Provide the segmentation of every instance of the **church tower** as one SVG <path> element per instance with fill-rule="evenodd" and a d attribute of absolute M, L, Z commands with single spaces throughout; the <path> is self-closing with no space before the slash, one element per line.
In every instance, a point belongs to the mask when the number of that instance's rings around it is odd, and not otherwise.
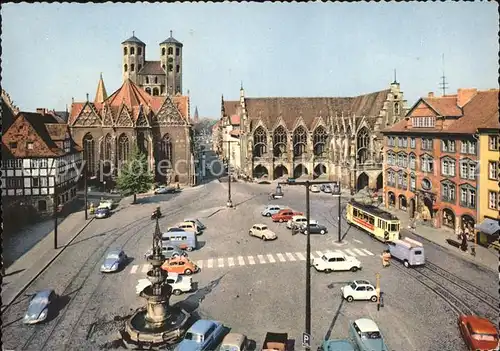
<path fill-rule="evenodd" d="M 122 43 L 122 53 L 123 57 L 122 68 L 122 75 L 123 81 L 130 79 L 137 84 L 142 84 L 138 79 L 138 72 L 143 68 L 145 61 L 145 48 L 146 44 L 136 37 L 134 31 L 132 37 L 131 37 L 123 42 Z"/>
<path fill-rule="evenodd" d="M 165 72 L 166 76 L 165 77 L 166 80 L 165 85 L 167 94 L 171 95 L 182 94 L 182 52 L 183 44 L 173 38 L 171 30 L 170 32 L 170 37 L 162 42 L 160 44 L 161 62 L 161 66 Z"/>

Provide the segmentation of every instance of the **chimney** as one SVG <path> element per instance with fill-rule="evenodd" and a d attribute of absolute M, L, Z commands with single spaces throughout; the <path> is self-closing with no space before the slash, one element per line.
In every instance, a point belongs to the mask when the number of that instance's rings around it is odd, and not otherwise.
<path fill-rule="evenodd" d="M 428 94 L 428 98 L 434 98 L 434 92 L 429 92 Z"/>
<path fill-rule="evenodd" d="M 459 107 L 463 107 L 465 105 L 477 94 L 477 90 L 476 88 L 472 88 L 464 89 L 459 88 L 458 90 L 457 97 L 457 104 Z"/>
<path fill-rule="evenodd" d="M 44 108 L 37 108 L 36 111 L 36 113 L 43 115 L 45 115 L 46 111 L 46 109 Z"/>

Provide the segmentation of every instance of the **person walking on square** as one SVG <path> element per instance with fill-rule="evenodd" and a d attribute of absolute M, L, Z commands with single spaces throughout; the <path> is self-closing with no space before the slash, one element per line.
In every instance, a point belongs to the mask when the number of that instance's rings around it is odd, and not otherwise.
<path fill-rule="evenodd" d="M 390 261 L 391 257 L 390 252 L 388 250 L 384 250 L 382 253 L 381 257 L 382 259 L 382 264 L 384 268 L 389 266 L 390 265 Z"/>

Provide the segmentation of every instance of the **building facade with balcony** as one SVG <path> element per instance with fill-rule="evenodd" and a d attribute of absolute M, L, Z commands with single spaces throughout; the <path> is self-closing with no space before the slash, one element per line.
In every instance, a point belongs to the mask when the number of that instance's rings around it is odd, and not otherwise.
<path fill-rule="evenodd" d="M 416 102 L 402 121 L 383 131 L 385 144 L 384 159 L 384 171 L 385 175 L 384 188 L 385 205 L 407 211 L 411 217 L 422 218 L 435 227 L 445 227 L 457 232 L 464 230 L 471 232 L 478 219 L 479 189 L 479 140 L 477 132 L 479 116 L 496 113 L 498 119 L 498 103 L 494 103 L 492 98 L 499 91 L 478 91 L 474 89 L 459 89 L 457 94 L 437 97 L 432 93 Z"/>
<path fill-rule="evenodd" d="M 239 119 L 239 137 L 241 148 L 241 168 L 247 176 L 255 177 L 267 174 L 270 179 L 289 177 L 327 178 L 333 180 L 340 180 L 344 187 L 361 189 L 367 186 L 371 188 L 382 188 L 383 183 L 382 166 L 382 136 L 379 132 L 386 127 L 398 122 L 405 114 L 405 101 L 399 84 L 394 80 L 389 89 L 355 97 L 345 97 L 251 98 L 245 96 L 245 91 L 241 87 L 239 101 L 221 101 L 221 123 L 228 125 L 230 120 Z"/>
<path fill-rule="evenodd" d="M 76 198 L 77 186 L 82 170 L 82 150 L 72 139 L 68 125 L 58 116 L 44 109 L 37 109 L 37 113 L 25 112 L 19 112 L 8 129 L 2 134 L 2 200 L 4 216 L 14 222 L 16 218 L 22 221 L 28 220 L 26 216 L 30 217 L 38 215 L 42 217 L 52 215 L 54 210 L 54 200 L 56 206 L 65 205 Z"/>

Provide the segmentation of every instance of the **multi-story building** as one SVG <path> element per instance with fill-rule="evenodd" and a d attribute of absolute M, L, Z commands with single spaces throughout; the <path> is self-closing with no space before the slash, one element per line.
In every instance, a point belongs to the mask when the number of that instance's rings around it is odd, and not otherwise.
<path fill-rule="evenodd" d="M 136 37 L 134 32 L 130 38 L 122 42 L 122 52 L 123 56 L 122 63 L 122 75 L 124 83 L 129 79 L 149 94 L 155 96 L 161 96 L 182 94 L 182 56 L 183 44 L 172 37 L 172 31 L 170 31 L 170 37 L 159 44 L 160 61 L 146 61 L 146 44 Z"/>
<path fill-rule="evenodd" d="M 366 187 L 381 189 L 383 185 L 382 166 L 382 139 L 381 130 L 399 121 L 405 114 L 405 101 L 399 83 L 394 80 L 389 89 L 355 97 L 302 97 L 250 98 L 245 96 L 245 91 L 241 87 L 239 101 L 221 101 L 221 120 L 223 125 L 232 125 L 231 120 L 239 120 L 240 163 L 245 175 L 254 177 L 266 174 L 272 179 L 291 176 L 297 178 L 303 176 L 314 178 L 322 176 L 341 181 L 344 187 L 359 189 Z M 223 150 L 222 139 L 219 148 Z"/>
<path fill-rule="evenodd" d="M 37 109 L 37 113 L 27 112 L 20 112 L 16 114 L 10 127 L 2 133 L 2 198 L 4 217 L 13 221 L 37 214 L 44 216 L 53 214 L 55 206 L 64 205 L 73 200 L 76 196 L 78 181 L 82 173 L 82 150 L 72 139 L 68 125 L 58 116 L 44 109 Z"/>
<path fill-rule="evenodd" d="M 437 97 L 432 93 L 416 102 L 403 120 L 382 132 L 385 137 L 384 174 L 384 193 L 386 206 L 398 208 L 409 212 L 411 217 L 417 216 L 437 227 L 447 227 L 455 231 L 465 230 L 472 231 L 477 221 L 479 169 L 479 150 L 477 129 L 480 121 L 488 116 L 498 119 L 498 90 L 480 91 L 473 89 L 459 89 L 457 94 Z"/>
<path fill-rule="evenodd" d="M 242 162 L 241 153 L 240 137 L 241 133 L 240 124 L 240 116 L 236 113 L 221 120 L 222 127 L 222 158 L 225 160 L 229 160 L 231 167 L 237 169 L 235 170 L 241 171 Z M 262 176 L 258 174 L 255 176 L 259 177 Z"/>
<path fill-rule="evenodd" d="M 212 149 L 219 157 L 222 153 L 222 149 L 221 151 L 222 143 L 222 135 L 221 120 L 218 120 L 212 127 Z"/>
<path fill-rule="evenodd" d="M 490 113 L 494 111 L 485 110 L 486 114 L 477 115 L 477 133 L 479 136 L 479 161 L 481 169 L 479 173 L 478 218 L 478 242 L 485 245 L 499 237 L 494 236 L 500 229 L 499 223 L 500 197 L 499 189 L 500 169 L 500 125 L 498 111 Z M 484 102 L 485 105 L 498 105 L 498 95 L 493 94 L 489 94 L 484 97 L 493 101 Z"/>

